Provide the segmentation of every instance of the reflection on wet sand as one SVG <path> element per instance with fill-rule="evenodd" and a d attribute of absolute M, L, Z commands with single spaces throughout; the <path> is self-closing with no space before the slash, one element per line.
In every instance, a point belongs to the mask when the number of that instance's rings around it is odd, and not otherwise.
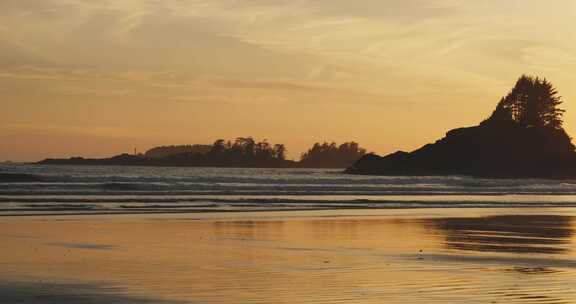
<path fill-rule="evenodd" d="M 276 238 L 282 235 L 284 223 L 283 221 L 267 221 L 245 220 L 234 220 L 230 221 L 213 221 L 213 230 L 215 235 L 222 239 L 229 238 L 227 239 L 248 240 L 266 240 Z"/>
<path fill-rule="evenodd" d="M 473 218 L 450 218 L 432 219 L 424 223 L 431 227 L 435 228 L 444 235 L 446 248 L 459 250 L 483 252 L 518 253 L 563 254 L 570 250 L 569 244 L 574 233 L 571 217 L 558 215 L 502 215 Z"/>
<path fill-rule="evenodd" d="M 321 303 L 403 304 L 462 303 L 571 303 L 576 297 L 576 263 L 570 248 L 573 244 L 572 214 L 558 213 L 543 215 L 509 215 L 502 211 L 466 210 L 468 218 L 462 216 L 463 210 L 441 209 L 428 214 L 418 210 L 322 211 L 303 213 L 256 213 L 186 216 L 166 215 L 119 217 L 68 217 L 64 220 L 40 218 L 0 219 L 0 270 L 0 303 Z"/>
<path fill-rule="evenodd" d="M 557 269 L 546 267 L 523 267 L 518 266 L 508 269 L 504 270 L 506 271 L 510 271 L 525 274 L 532 274 L 536 275 L 547 274 L 554 274 L 562 272 Z"/>

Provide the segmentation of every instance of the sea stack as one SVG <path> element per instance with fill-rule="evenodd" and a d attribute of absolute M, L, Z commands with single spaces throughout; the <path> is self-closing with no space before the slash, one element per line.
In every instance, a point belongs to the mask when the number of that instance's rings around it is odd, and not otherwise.
<path fill-rule="evenodd" d="M 346 170 L 347 173 L 377 175 L 466 175 L 490 177 L 576 178 L 576 154 L 574 145 L 562 126 L 562 116 L 565 111 L 558 107 L 562 102 L 556 90 L 548 80 L 522 75 L 508 95 L 501 99 L 492 115 L 477 126 L 454 129 L 446 133 L 445 137 L 432 144 L 428 144 L 412 152 L 399 151 L 382 157 L 374 154 L 367 154 Z"/>

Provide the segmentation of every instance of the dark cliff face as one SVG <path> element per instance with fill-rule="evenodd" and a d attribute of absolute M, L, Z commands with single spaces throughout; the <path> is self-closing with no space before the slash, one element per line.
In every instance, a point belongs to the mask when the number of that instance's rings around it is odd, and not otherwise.
<path fill-rule="evenodd" d="M 510 122 L 500 122 L 487 120 L 478 126 L 466 128 L 455 129 L 448 132 L 445 137 L 432 144 L 428 144 L 410 153 L 398 152 L 382 157 L 371 154 L 364 156 L 351 167 L 347 169 L 347 173 L 362 174 L 401 175 L 449 175 L 453 174 L 498 177 L 544 177 L 553 178 L 576 177 L 576 153 L 568 135 L 561 129 L 546 127 L 528 127 Z"/>

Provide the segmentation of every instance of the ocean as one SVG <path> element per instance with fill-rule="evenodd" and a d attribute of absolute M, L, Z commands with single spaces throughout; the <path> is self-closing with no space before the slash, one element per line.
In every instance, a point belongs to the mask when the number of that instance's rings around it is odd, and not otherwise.
<path fill-rule="evenodd" d="M 576 180 L 510 179 L 492 179 L 463 176 L 365 176 L 344 174 L 340 169 L 295 169 L 140 167 L 116 166 L 46 166 L 26 164 L 2 164 L 0 168 L 0 215 L 112 214 L 117 213 L 166 213 L 228 211 L 260 211 L 355 208 L 428 208 L 509 207 L 576 207 Z"/>

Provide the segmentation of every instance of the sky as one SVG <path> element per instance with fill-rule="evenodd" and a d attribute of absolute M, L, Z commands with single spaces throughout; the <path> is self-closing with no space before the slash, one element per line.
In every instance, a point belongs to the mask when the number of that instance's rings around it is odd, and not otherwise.
<path fill-rule="evenodd" d="M 356 141 L 369 150 L 381 154 L 402 150 L 412 150 L 440 138 L 451 128 L 476 125 L 490 114 L 501 97 L 507 93 L 521 74 L 543 76 L 555 84 L 564 100 L 566 131 L 576 136 L 576 0 L 360 0 L 0 0 L 0 160 L 27 161 L 70 156 L 102 157 L 169 144 L 211 143 L 218 138 L 253 137 L 287 145 L 290 157 L 296 158 L 316 141 Z"/>

